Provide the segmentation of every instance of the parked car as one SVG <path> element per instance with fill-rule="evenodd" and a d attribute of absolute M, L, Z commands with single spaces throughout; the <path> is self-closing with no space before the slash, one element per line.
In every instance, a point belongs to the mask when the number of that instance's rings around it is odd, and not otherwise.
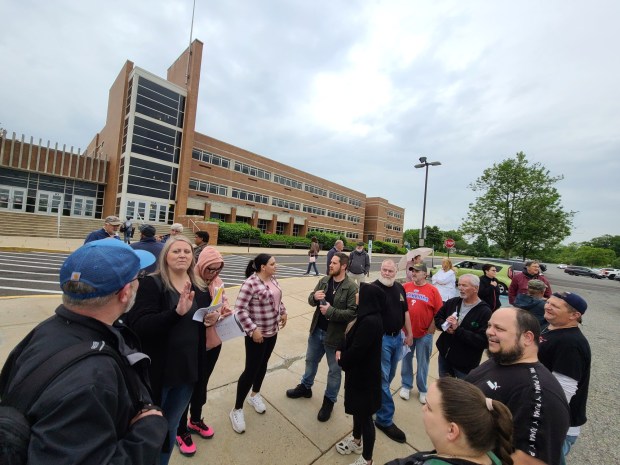
<path fill-rule="evenodd" d="M 579 276 L 587 276 L 592 277 L 593 274 L 597 274 L 590 268 L 581 266 L 577 266 L 569 265 L 564 270 L 564 272 L 570 275 Z"/>
<path fill-rule="evenodd" d="M 605 278 L 612 279 L 612 281 L 619 272 L 620 274 L 620 269 L 608 268 L 601 268 L 599 272 L 603 275 L 600 277 Z"/>
<path fill-rule="evenodd" d="M 523 271 L 525 261 L 523 260 L 511 258 L 512 259 L 491 258 L 487 257 L 483 257 L 478 260 L 488 260 L 484 262 L 486 263 L 491 262 L 496 263 L 500 263 L 510 265 L 512 268 L 514 273 L 521 272 Z M 540 269 L 542 273 L 546 272 L 547 268 L 546 264 L 540 263 L 539 261 Z"/>
<path fill-rule="evenodd" d="M 620 283 L 620 271 L 619 273 L 615 275 L 614 280 L 619 281 Z"/>
<path fill-rule="evenodd" d="M 558 267 L 556 268 L 560 269 L 564 269 L 568 266 L 565 264 L 560 264 L 556 266 Z"/>
<path fill-rule="evenodd" d="M 594 273 L 590 276 L 593 278 L 596 279 L 602 279 L 606 278 L 606 275 L 604 273 L 602 269 L 594 269 L 593 267 L 592 272 Z"/>
<path fill-rule="evenodd" d="M 482 265 L 489 263 L 496 267 L 497 271 L 496 280 L 497 278 L 500 293 L 507 294 L 507 292 L 512 280 L 513 272 L 512 266 L 494 261 L 481 260 L 475 259 L 461 261 L 453 265 L 457 268 L 457 278 L 464 274 L 473 274 L 479 276 L 483 276 Z M 441 269 L 441 265 L 436 265 L 433 269 L 437 270 Z"/>

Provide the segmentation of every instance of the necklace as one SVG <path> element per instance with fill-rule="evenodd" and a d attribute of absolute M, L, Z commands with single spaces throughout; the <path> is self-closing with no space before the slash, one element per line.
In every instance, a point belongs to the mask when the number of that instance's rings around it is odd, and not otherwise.
<path fill-rule="evenodd" d="M 335 295 L 335 293 L 340 286 L 341 286 L 344 281 L 345 280 L 340 281 L 337 285 L 336 282 L 332 277 L 332 295 Z"/>

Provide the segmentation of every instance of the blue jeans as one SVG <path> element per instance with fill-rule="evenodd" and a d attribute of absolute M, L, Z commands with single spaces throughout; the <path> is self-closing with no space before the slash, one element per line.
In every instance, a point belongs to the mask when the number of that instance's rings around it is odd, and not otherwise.
<path fill-rule="evenodd" d="M 323 356 L 326 355 L 328 366 L 327 386 L 324 394 L 331 402 L 336 403 L 341 384 L 341 369 L 336 360 L 335 354 L 336 348 L 325 345 L 326 331 L 321 329 L 317 326 L 313 332 L 308 336 L 308 344 L 306 356 L 305 371 L 301 379 L 301 384 L 308 388 L 312 387 L 318 368 L 318 366 Z"/>
<path fill-rule="evenodd" d="M 390 384 L 395 375 L 401 352 L 402 354 L 403 338 L 402 330 L 395 336 L 384 335 L 382 342 L 382 358 L 381 362 L 382 378 L 382 401 L 380 409 L 376 412 L 376 423 L 384 427 L 392 426 L 395 407 L 390 388 Z"/>
<path fill-rule="evenodd" d="M 567 435 L 563 443 L 562 450 L 562 454 L 561 458 L 560 465 L 566 465 L 566 457 L 570 451 L 572 446 L 574 445 L 578 438 L 578 436 L 575 436 Z"/>
<path fill-rule="evenodd" d="M 427 393 L 427 379 L 428 375 L 430 358 L 432 350 L 433 338 L 433 334 L 427 334 L 419 338 L 414 338 L 410 353 L 409 351 L 403 358 L 401 366 L 401 382 L 402 386 L 410 390 L 413 388 L 413 356 L 415 351 L 417 363 L 416 385 L 419 393 Z"/>
<path fill-rule="evenodd" d="M 169 461 L 174 445 L 176 438 L 177 427 L 181 417 L 191 398 L 193 389 L 193 384 L 184 384 L 176 387 L 164 386 L 162 389 L 162 412 L 168 423 L 168 452 L 162 452 L 160 455 L 160 465 L 167 465 Z"/>
<path fill-rule="evenodd" d="M 319 273 L 316 264 L 316 262 L 308 262 L 308 265 L 307 270 L 305 274 L 309 274 L 311 269 L 312 268 L 313 268 L 316 275 L 320 274 Z"/>
<path fill-rule="evenodd" d="M 440 354 L 438 354 L 438 365 L 439 377 L 444 377 L 451 376 L 456 378 L 463 379 L 467 376 L 468 373 L 463 372 L 457 369 Z"/>

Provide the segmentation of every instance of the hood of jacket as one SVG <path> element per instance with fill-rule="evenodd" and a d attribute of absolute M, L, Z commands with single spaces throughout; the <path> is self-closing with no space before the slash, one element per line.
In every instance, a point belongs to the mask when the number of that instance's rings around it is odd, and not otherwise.
<path fill-rule="evenodd" d="M 376 285 L 369 283 L 362 283 L 359 293 L 359 301 L 357 309 L 357 318 L 360 319 L 367 315 L 380 312 L 385 303 L 385 294 L 383 290 Z"/>

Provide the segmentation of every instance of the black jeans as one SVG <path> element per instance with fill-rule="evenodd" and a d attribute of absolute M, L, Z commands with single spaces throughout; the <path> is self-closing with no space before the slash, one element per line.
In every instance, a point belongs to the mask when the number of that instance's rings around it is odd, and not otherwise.
<path fill-rule="evenodd" d="M 373 453 L 376 434 L 375 433 L 375 427 L 371 416 L 361 416 L 353 415 L 353 437 L 356 439 L 363 439 L 363 450 L 362 455 L 365 460 L 371 460 Z"/>
<path fill-rule="evenodd" d="M 242 409 L 244 401 L 250 390 L 259 393 L 266 373 L 268 361 L 275 346 L 277 338 L 277 334 L 271 337 L 264 337 L 262 343 L 255 343 L 252 338 L 248 336 L 245 337 L 245 347 L 246 357 L 244 370 L 238 381 L 235 409 Z"/>
<path fill-rule="evenodd" d="M 318 271 L 316 264 L 316 262 L 308 262 L 308 266 L 307 269 L 306 274 L 309 274 L 311 269 L 312 266 L 314 269 L 315 274 L 317 275 L 319 274 Z"/>
<path fill-rule="evenodd" d="M 202 418 L 202 407 L 206 404 L 207 396 L 207 387 L 209 379 L 213 371 L 220 354 L 222 344 L 209 350 L 206 353 L 203 366 L 199 370 L 199 378 L 194 386 L 190 403 L 185 409 L 181 417 L 177 430 L 177 435 L 181 435 L 187 431 L 188 415 L 188 410 L 191 410 L 190 415 L 191 420 L 198 421 Z"/>

